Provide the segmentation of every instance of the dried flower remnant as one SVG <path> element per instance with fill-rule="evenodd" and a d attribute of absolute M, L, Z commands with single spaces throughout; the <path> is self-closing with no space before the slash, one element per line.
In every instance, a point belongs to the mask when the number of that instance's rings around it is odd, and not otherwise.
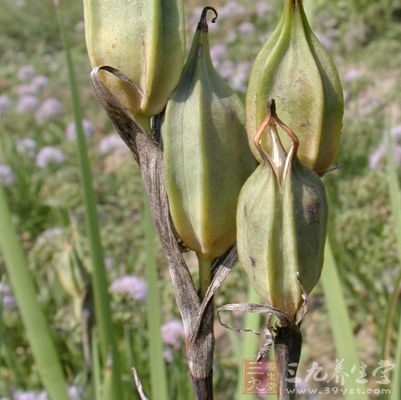
<path fill-rule="evenodd" d="M 36 166 L 41 169 L 45 168 L 52 164 L 63 164 L 66 158 L 63 152 L 59 149 L 54 147 L 48 146 L 46 146 L 39 150 L 39 151 L 36 157 Z"/>
<path fill-rule="evenodd" d="M 8 186 L 12 184 L 15 181 L 16 177 L 14 172 L 10 166 L 4 164 L 0 164 L 0 185 L 4 186 Z"/>
<path fill-rule="evenodd" d="M 143 279 L 134 275 L 128 275 L 116 279 L 111 283 L 110 289 L 112 292 L 122 294 L 127 294 L 131 296 L 134 300 L 142 302 L 146 301 L 148 293 L 148 289 L 146 281 Z"/>
<path fill-rule="evenodd" d="M 285 313 L 293 320 L 303 303 L 301 284 L 306 292 L 310 293 L 319 280 L 322 267 L 327 223 L 327 201 L 324 187 L 318 175 L 311 169 L 300 162 L 297 157 L 299 143 L 295 134 L 278 117 L 275 110 L 275 104 L 272 100 L 268 115 L 255 136 L 254 141 L 256 148 L 260 151 L 261 163 L 242 188 L 238 202 L 237 223 L 237 240 L 239 260 L 246 271 L 252 285 L 265 302 Z M 288 136 L 292 143 L 288 154 L 284 149 L 277 128 L 279 127 Z M 261 144 L 262 138 L 267 132 L 271 138 L 272 146 L 271 152 L 266 152 Z"/>

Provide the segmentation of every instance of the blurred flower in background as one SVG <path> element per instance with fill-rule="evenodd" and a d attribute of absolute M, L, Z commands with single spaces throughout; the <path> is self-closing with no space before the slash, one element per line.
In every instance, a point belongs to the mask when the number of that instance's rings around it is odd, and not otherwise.
<path fill-rule="evenodd" d="M 147 286 L 147 282 L 143 279 L 134 275 L 128 275 L 123 277 L 115 279 L 110 286 L 110 290 L 115 293 L 126 294 L 130 295 L 134 300 L 139 301 L 146 301 L 147 297 L 148 288 Z"/>
<path fill-rule="evenodd" d="M 31 86 L 35 87 L 39 92 L 42 91 L 47 88 L 49 84 L 49 80 L 46 76 L 42 75 L 41 75 L 34 77 L 31 82 Z"/>
<path fill-rule="evenodd" d="M 60 101 L 54 98 L 50 98 L 45 100 L 37 111 L 35 115 L 36 120 L 39 124 L 43 124 L 47 122 L 56 120 L 62 115 L 63 109 L 62 105 L 61 105 Z"/>
<path fill-rule="evenodd" d="M 11 185 L 15 180 L 15 174 L 11 167 L 7 165 L 3 164 L 0 164 L 0 185 L 7 186 Z"/>
<path fill-rule="evenodd" d="M 66 136 L 69 141 L 74 141 L 76 138 L 76 127 L 75 122 L 70 122 L 67 126 L 65 132 Z M 89 138 L 93 135 L 94 129 L 92 123 L 88 120 L 83 118 L 82 122 L 82 126 L 86 137 Z"/>
<path fill-rule="evenodd" d="M 26 95 L 22 97 L 21 97 L 18 102 L 16 108 L 17 112 L 22 114 L 27 113 L 32 113 L 36 111 L 39 107 L 40 103 L 38 99 L 34 96 L 30 95 Z"/>
<path fill-rule="evenodd" d="M 39 93 L 39 89 L 35 85 L 31 84 L 22 84 L 18 86 L 15 89 L 16 92 L 19 97 L 28 96 L 35 96 Z"/>
<path fill-rule="evenodd" d="M 123 142 L 119 136 L 115 133 L 113 133 L 101 139 L 98 146 L 98 151 L 100 155 L 106 155 L 112 152 L 117 149 L 121 148 L 125 146 Z"/>
<path fill-rule="evenodd" d="M 60 164 L 64 162 L 65 160 L 65 156 L 63 152 L 59 149 L 54 147 L 48 146 L 41 148 L 37 155 L 36 160 L 36 166 L 41 169 L 46 167 L 51 164 Z"/>
<path fill-rule="evenodd" d="M 167 322 L 161 328 L 161 333 L 162 339 L 165 344 L 171 345 L 174 349 L 178 349 L 182 346 L 184 335 L 184 329 L 182 321 L 178 320 L 179 319 L 175 319 Z"/>
<path fill-rule="evenodd" d="M 35 157 L 36 153 L 37 144 L 35 140 L 30 138 L 21 138 L 16 141 L 16 147 L 17 151 L 21 153 L 26 155 L 31 158 Z"/>
<path fill-rule="evenodd" d="M 1 97 L 0 95 L 0 118 L 1 118 L 5 111 L 6 111 L 11 108 L 12 104 L 11 100 L 6 96 L 2 95 Z"/>
<path fill-rule="evenodd" d="M 35 76 L 36 72 L 35 68 L 31 65 L 25 65 L 23 66 L 22 66 L 18 69 L 17 76 L 20 81 L 26 81 L 33 78 Z"/>
<path fill-rule="evenodd" d="M 370 154 L 369 159 L 369 168 L 372 170 L 377 170 L 381 168 L 385 165 L 387 154 L 387 149 L 386 138 L 383 134 L 383 140 L 381 144 Z M 397 125 L 391 130 L 391 134 L 394 140 L 394 144 L 393 153 L 394 160 L 397 167 L 401 166 L 401 143 L 397 143 L 401 138 L 401 125 Z"/>
<path fill-rule="evenodd" d="M 17 305 L 16 300 L 12 293 L 10 286 L 4 283 L 0 283 L 0 300 L 4 309 L 16 309 Z"/>
<path fill-rule="evenodd" d="M 37 238 L 35 244 L 35 246 L 41 246 L 55 239 L 59 239 L 64 233 L 64 229 L 60 227 L 53 227 L 47 229 L 40 234 Z"/>

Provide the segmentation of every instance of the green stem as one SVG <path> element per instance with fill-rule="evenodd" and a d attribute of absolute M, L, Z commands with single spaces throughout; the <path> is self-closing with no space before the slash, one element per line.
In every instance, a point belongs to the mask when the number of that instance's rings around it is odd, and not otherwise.
<path fill-rule="evenodd" d="M 74 118 L 77 134 L 77 148 L 78 152 L 81 176 L 81 185 L 83 190 L 85 209 L 85 216 L 86 226 L 89 238 L 92 267 L 92 280 L 94 292 L 95 313 L 98 326 L 99 342 L 103 367 L 107 364 L 111 366 L 112 370 L 113 392 L 113 398 L 107 400 L 119 400 L 123 398 L 123 395 L 120 382 L 120 364 L 118 352 L 114 336 L 107 280 L 104 262 L 103 250 L 101 242 L 99 223 L 97 216 L 96 202 L 94 190 L 92 184 L 92 174 L 88 156 L 86 140 L 82 125 L 82 116 L 78 89 L 74 67 L 63 19 L 62 11 L 60 5 L 60 0 L 54 0 L 62 40 L 67 63 Z"/>
<path fill-rule="evenodd" d="M 151 399 L 168 400 L 168 395 L 166 374 L 163 354 L 163 347 L 160 334 L 161 330 L 161 319 L 160 298 L 158 286 L 158 280 L 157 261 L 155 257 L 156 252 L 155 239 L 155 235 L 150 210 L 146 200 L 146 196 L 144 206 L 144 224 L 145 240 L 146 268 L 148 288 L 147 309 L 147 320 L 149 332 L 149 357 L 151 376 Z"/>
<path fill-rule="evenodd" d="M 4 191 L 0 184 L 0 249 L 3 253 L 7 272 L 12 289 L 17 301 L 18 307 L 25 329 L 26 334 L 35 359 L 41 380 L 51 399 L 58 400 L 68 400 L 67 387 L 62 368 L 56 349 L 54 345 L 48 325 L 38 300 L 34 281 L 28 268 L 26 257 L 12 222 L 11 214 Z"/>
<path fill-rule="evenodd" d="M 244 335 L 243 339 L 241 359 L 239 365 L 239 371 L 237 383 L 237 400 L 249 400 L 256 397 L 251 396 L 248 394 L 243 394 L 243 385 L 244 377 L 243 362 L 247 359 L 257 359 L 259 336 L 248 332 L 243 334 Z M 261 314 L 253 313 L 247 313 L 244 318 L 243 328 L 251 329 L 257 332 L 260 330 Z M 252 304 L 259 304 L 261 301 L 260 297 L 251 286 L 249 286 L 247 298 L 247 303 Z"/>
<path fill-rule="evenodd" d="M 211 267 L 213 262 L 214 261 L 206 257 L 201 254 L 197 253 L 198 262 L 199 266 L 199 282 L 200 298 L 203 299 L 206 293 L 211 281 Z"/>

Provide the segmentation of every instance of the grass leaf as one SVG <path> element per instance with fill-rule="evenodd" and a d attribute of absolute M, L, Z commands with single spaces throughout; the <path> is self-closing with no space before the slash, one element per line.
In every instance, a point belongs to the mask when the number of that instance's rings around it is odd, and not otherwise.
<path fill-rule="evenodd" d="M 67 387 L 59 357 L 55 348 L 47 322 L 37 298 L 35 285 L 27 264 L 26 256 L 20 243 L 16 232 L 12 222 L 11 213 L 9 208 L 4 190 L 0 184 L 0 249 L 4 256 L 6 269 L 12 289 L 17 301 L 18 307 L 25 329 L 27 338 L 31 347 L 41 380 L 51 399 L 56 400 L 68 400 Z"/>
<path fill-rule="evenodd" d="M 337 356 L 338 360 L 343 360 L 343 371 L 351 375 L 345 381 L 344 387 L 347 391 L 344 397 L 348 400 L 354 399 L 363 400 L 367 400 L 366 389 L 365 385 L 356 383 L 356 379 L 358 379 L 361 365 L 357 350 L 356 343 L 351 322 L 346 305 L 342 288 L 342 284 L 337 271 L 337 268 L 329 239 L 326 242 L 325 261 L 321 279 L 331 324 L 331 328 L 335 344 Z M 361 393 L 355 393 L 358 389 Z"/>
<path fill-rule="evenodd" d="M 118 351 L 114 336 L 107 280 L 100 234 L 99 222 L 97 216 L 96 204 L 92 178 L 92 174 L 88 156 L 87 146 L 82 123 L 82 115 L 80 105 L 79 95 L 74 68 L 66 31 L 64 25 L 63 15 L 59 0 L 54 1 L 57 13 L 58 21 L 67 64 L 75 126 L 77 135 L 77 149 L 80 167 L 81 177 L 81 184 L 84 198 L 86 227 L 88 232 L 92 265 L 92 281 L 94 292 L 95 311 L 103 368 L 110 363 L 112 370 L 112 385 L 114 397 L 106 400 L 119 400 L 123 398 L 120 379 L 120 365 Z"/>
<path fill-rule="evenodd" d="M 396 236 L 399 261 L 401 263 L 401 197 L 397 171 L 394 158 L 394 143 L 390 128 L 386 128 L 387 150 L 387 173 L 390 196 L 391 207 L 396 229 Z M 389 309 L 385 328 L 384 343 L 384 357 L 391 357 L 391 340 L 396 314 L 396 310 L 400 295 L 401 271 L 395 282 L 394 292 L 390 299 Z M 401 320 L 400 318 L 397 343 L 395 355 L 395 368 L 392 373 L 391 400 L 401 400 Z"/>

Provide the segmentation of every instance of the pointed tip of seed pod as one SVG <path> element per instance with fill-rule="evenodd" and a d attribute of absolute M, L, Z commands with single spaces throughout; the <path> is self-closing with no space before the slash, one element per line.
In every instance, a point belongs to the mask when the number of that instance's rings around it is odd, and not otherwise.
<path fill-rule="evenodd" d="M 217 11 L 213 7 L 207 6 L 208 7 L 204 7 L 197 27 L 197 30 L 207 33 L 208 31 L 207 15 L 208 11 L 212 11 L 215 15 L 213 19 L 210 21 L 214 24 L 218 17 L 218 15 Z"/>
<path fill-rule="evenodd" d="M 268 110 L 271 117 L 275 117 L 277 116 L 276 109 L 276 104 L 275 99 L 269 99 L 268 104 Z"/>

